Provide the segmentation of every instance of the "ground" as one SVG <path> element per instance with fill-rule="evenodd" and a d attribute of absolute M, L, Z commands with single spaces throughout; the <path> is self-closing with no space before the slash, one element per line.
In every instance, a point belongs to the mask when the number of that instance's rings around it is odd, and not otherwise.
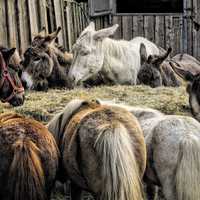
<path fill-rule="evenodd" d="M 8 111 L 11 112 L 15 111 L 15 112 L 31 117 L 35 118 L 37 120 L 41 121 L 45 124 L 51 119 L 54 114 L 62 110 L 67 103 L 72 99 L 76 98 L 91 99 L 97 99 L 110 100 L 135 106 L 139 106 L 148 107 L 152 108 L 157 109 L 167 114 L 191 115 L 188 103 L 188 96 L 185 90 L 184 86 L 177 88 L 171 88 L 161 87 L 153 89 L 149 87 L 145 86 L 115 86 L 111 87 L 98 87 L 87 89 L 62 90 L 52 89 L 47 92 L 27 92 L 25 104 L 23 106 L 14 108 L 7 104 L 0 103 L 0 113 Z M 52 198 L 55 200 L 64 200 L 63 196 L 61 194 L 57 194 Z"/>

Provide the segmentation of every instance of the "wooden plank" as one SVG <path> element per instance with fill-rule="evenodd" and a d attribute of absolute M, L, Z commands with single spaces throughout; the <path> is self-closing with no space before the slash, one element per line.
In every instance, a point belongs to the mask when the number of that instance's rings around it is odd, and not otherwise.
<path fill-rule="evenodd" d="M 72 40 L 73 42 L 71 31 L 71 26 L 72 24 L 71 15 L 72 17 L 71 12 L 71 4 L 69 3 L 67 3 L 67 5 L 65 9 L 66 9 L 66 24 L 67 28 L 66 26 L 67 30 L 68 45 L 68 47 L 71 52 L 72 46 Z"/>
<path fill-rule="evenodd" d="M 173 46 L 173 39 L 174 41 L 173 32 L 173 17 L 171 16 L 165 16 L 165 43 L 166 43 L 165 45 L 166 49 Z"/>
<path fill-rule="evenodd" d="M 99 30 L 101 28 L 100 21 L 100 17 L 96 17 L 98 18 L 95 18 L 95 26 L 96 30 Z"/>
<path fill-rule="evenodd" d="M 159 46 L 163 48 L 165 48 L 165 36 L 164 27 L 165 19 L 164 21 L 164 16 L 156 16 L 155 19 L 155 43 Z"/>
<path fill-rule="evenodd" d="M 155 29 L 154 30 L 155 21 L 155 17 L 153 16 L 145 16 L 144 19 L 144 34 L 145 38 L 146 38 L 153 42 L 155 41 L 155 33 L 154 35 Z"/>
<path fill-rule="evenodd" d="M 144 16 L 141 15 L 137 17 L 138 29 L 138 36 L 144 36 Z"/>
<path fill-rule="evenodd" d="M 194 23 L 193 26 L 193 32 L 192 30 L 193 36 L 193 56 L 197 58 L 198 56 L 198 50 L 199 52 L 198 45 L 198 41 L 200 44 L 200 39 L 198 37 L 198 32 L 195 27 Z M 197 9 L 198 9 L 198 0 L 193 0 L 193 8 L 194 20 L 197 21 L 198 21 L 198 15 L 200 15 Z M 199 56 L 200 58 L 200 55 Z"/>
<path fill-rule="evenodd" d="M 77 38 L 77 28 L 78 30 L 77 25 L 76 13 L 75 4 L 73 3 L 71 4 L 72 10 L 72 19 L 73 27 L 72 31 L 74 36 L 73 39 L 74 39 L 72 43 L 74 44 Z"/>
<path fill-rule="evenodd" d="M 76 5 L 76 10 L 77 16 L 76 14 L 77 18 L 77 25 L 78 29 L 77 30 L 77 38 L 80 34 L 82 29 L 81 28 L 81 13 L 80 6 L 78 5 Z"/>
<path fill-rule="evenodd" d="M 54 11 L 55 17 L 56 28 L 60 27 L 58 26 L 62 27 L 62 18 L 61 9 L 61 5 L 60 1 L 62 0 L 53 0 Z M 63 30 L 61 30 L 61 32 L 58 36 L 58 41 L 61 45 L 62 44 L 64 43 L 63 36 Z"/>
<path fill-rule="evenodd" d="M 138 32 L 138 18 L 137 20 L 138 17 L 137 16 L 133 16 L 132 19 L 133 24 L 132 27 L 132 33 L 133 37 L 137 37 L 139 35 Z"/>
<path fill-rule="evenodd" d="M 36 9 L 37 8 L 36 3 L 37 3 L 36 0 L 27 0 L 28 2 L 28 11 L 30 23 L 30 27 L 31 39 L 31 41 L 38 32 L 39 31 L 38 26 L 37 19 L 38 17 Z"/>
<path fill-rule="evenodd" d="M 16 20 L 15 20 L 18 16 L 17 17 L 15 10 L 16 12 L 15 4 L 14 0 L 11 0 L 6 2 L 7 4 L 7 10 L 8 14 L 7 17 L 8 33 L 7 31 L 8 39 L 8 46 L 11 47 L 18 47 L 16 46 L 18 42 L 17 41 L 18 39 L 17 34 L 18 36 L 16 24 Z M 6 35 L 6 31 L 4 34 Z"/>
<path fill-rule="evenodd" d="M 119 27 L 114 35 L 114 38 L 117 39 L 121 39 L 122 37 L 122 17 L 120 16 L 113 16 L 113 24 L 118 24 L 119 26 Z"/>
<path fill-rule="evenodd" d="M 28 16 L 27 1 L 17 1 L 18 20 L 18 31 L 19 47 L 19 51 L 22 56 L 23 53 L 26 49 L 30 43 L 31 41 L 30 25 Z"/>
<path fill-rule="evenodd" d="M 7 31 L 6 20 L 5 21 L 6 17 L 6 11 L 5 2 L 6 1 L 2 0 L 0 2 L 0 28 L 1 26 L 0 31 L 0 44 L 4 46 L 8 46 L 8 42 L 7 33 L 6 35 Z"/>
<path fill-rule="evenodd" d="M 173 20 L 173 32 L 174 36 L 173 47 L 172 47 L 174 50 L 174 54 L 179 54 L 177 53 L 183 52 L 182 49 L 182 34 L 181 36 L 182 28 L 182 21 L 181 17 L 174 17 Z"/>
<path fill-rule="evenodd" d="M 40 0 L 38 1 L 39 5 L 39 22 L 40 22 L 39 26 L 39 30 L 41 30 L 44 26 L 46 29 L 47 30 L 48 30 L 48 26 L 47 15 L 47 1 L 45 0 Z"/>
<path fill-rule="evenodd" d="M 105 16 L 104 19 L 104 25 L 103 25 L 105 28 L 110 26 L 109 21 L 109 16 Z"/>
<path fill-rule="evenodd" d="M 61 0 L 60 4 L 61 2 L 61 12 L 62 26 L 63 41 L 64 48 L 65 47 L 67 47 L 67 33 L 66 29 L 65 16 L 65 7 L 64 2 L 65 1 Z"/>
<path fill-rule="evenodd" d="M 123 16 L 122 19 L 122 38 L 126 40 L 131 40 L 133 36 L 132 33 L 132 27 L 133 23 L 132 22 L 132 17 L 130 16 Z"/>
<path fill-rule="evenodd" d="M 197 44 L 198 54 L 198 58 L 200 61 L 200 30 L 198 31 L 197 32 L 197 36 L 198 40 Z M 200 7 L 200 1 L 198 0 L 197 3 L 197 12 L 198 10 L 197 14 L 197 18 L 196 16 L 197 22 L 200 22 L 200 11 L 199 13 Z"/>
<path fill-rule="evenodd" d="M 187 18 L 186 22 L 187 24 L 187 53 L 190 53 L 188 54 L 193 55 L 193 40 L 192 27 L 192 23 L 191 19 Z M 187 16 L 191 16 L 191 12 L 190 10 L 192 7 L 192 0 L 187 0 L 186 5 L 186 9 L 188 10 L 187 12 Z"/>

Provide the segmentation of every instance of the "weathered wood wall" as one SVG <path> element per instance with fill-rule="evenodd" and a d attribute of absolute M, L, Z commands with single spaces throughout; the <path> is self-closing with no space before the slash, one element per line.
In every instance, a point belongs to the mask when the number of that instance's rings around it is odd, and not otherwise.
<path fill-rule="evenodd" d="M 62 32 L 59 36 L 58 41 L 62 44 L 69 49 L 76 39 L 81 31 L 87 26 L 87 22 L 86 18 L 83 13 L 87 13 L 87 5 L 82 3 L 78 6 L 72 2 L 67 4 L 65 0 L 0 0 L 0 44 L 8 47 L 14 46 L 18 48 L 21 54 L 23 53 L 30 43 L 33 37 L 45 26 L 50 32 L 56 29 L 56 27 L 61 26 L 62 28 Z"/>
<path fill-rule="evenodd" d="M 69 50 L 70 50 L 80 33 L 87 25 L 88 10 L 86 3 L 81 3 L 79 7 L 77 4 L 67 2 L 64 0 L 0 0 L 0 44 L 7 46 L 15 46 L 19 49 L 20 53 L 23 53 L 30 43 L 31 40 L 40 29 L 45 26 L 50 32 L 56 29 L 57 25 L 62 27 L 62 32 L 59 36 L 58 41 L 62 44 Z M 191 20 L 190 16 L 192 16 L 195 22 L 200 22 L 200 0 L 184 0 L 186 3 L 186 9 L 185 18 L 181 15 L 126 15 L 116 15 L 110 18 L 107 16 L 97 17 L 93 19 L 95 22 L 97 29 L 109 26 L 112 23 L 118 23 L 120 26 L 114 38 L 122 38 L 128 40 L 136 36 L 143 36 L 154 42 L 158 45 L 164 48 L 171 46 L 174 54 L 181 52 L 186 52 L 200 59 L 200 31 L 193 21 Z"/>
<path fill-rule="evenodd" d="M 186 0 L 186 7 L 185 16 L 180 14 L 181 15 L 135 15 L 129 16 L 131 15 L 123 16 L 117 15 L 113 17 L 113 23 L 117 23 L 121 26 L 116 35 L 116 38 L 130 39 L 136 36 L 143 36 L 154 42 L 158 45 L 164 48 L 171 46 L 173 49 L 173 54 L 181 52 L 186 52 L 200 59 L 200 28 L 198 24 L 195 24 L 195 22 L 200 23 L 200 0 Z"/>

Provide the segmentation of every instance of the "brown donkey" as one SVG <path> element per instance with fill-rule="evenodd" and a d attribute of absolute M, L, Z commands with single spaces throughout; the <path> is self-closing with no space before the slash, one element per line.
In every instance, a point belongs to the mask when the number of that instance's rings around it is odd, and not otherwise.
<path fill-rule="evenodd" d="M 54 139 L 45 126 L 38 122 L 34 120 L 22 117 L 22 116 L 15 114 L 8 113 L 0 115 L 0 158 L 1 162 L 0 173 L 0 200 L 23 200 L 27 199 L 32 200 L 48 200 L 50 197 L 52 187 L 54 183 L 58 165 L 58 151 L 56 143 Z"/>
<path fill-rule="evenodd" d="M 2 102 L 9 102 L 11 105 L 15 106 L 19 106 L 23 104 L 25 99 L 24 94 L 24 89 L 18 74 L 20 70 L 19 66 L 16 63 L 16 52 L 15 48 L 10 49 L 2 47 L 0 47 L 0 94 L 0 98 Z"/>
<path fill-rule="evenodd" d="M 95 199 L 104 200 L 142 200 L 143 196 L 141 180 L 143 176 L 146 165 L 146 149 L 143 134 L 137 120 L 128 112 L 124 109 L 108 106 L 103 106 L 96 101 L 72 100 L 61 113 L 57 115 L 49 122 L 48 127 L 49 131 L 53 134 L 61 151 L 62 159 L 61 174 L 65 181 L 69 178 L 72 182 L 72 200 L 80 199 L 82 189 L 91 192 Z"/>
<path fill-rule="evenodd" d="M 26 85 L 28 89 L 40 90 L 47 91 L 49 87 L 69 87 L 69 84 L 67 76 L 72 59 L 72 54 L 67 53 L 64 49 L 59 47 L 55 42 L 55 40 L 61 29 L 60 26 L 56 31 L 50 34 L 47 34 L 43 31 L 38 34 L 33 40 L 31 46 L 25 51 L 24 55 L 24 59 L 22 63 L 24 69 L 21 77 L 23 81 Z"/>

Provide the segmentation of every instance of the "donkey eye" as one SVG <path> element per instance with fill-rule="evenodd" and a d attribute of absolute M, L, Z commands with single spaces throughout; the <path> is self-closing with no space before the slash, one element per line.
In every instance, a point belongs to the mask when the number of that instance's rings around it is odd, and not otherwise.
<path fill-rule="evenodd" d="M 40 61 L 40 57 L 37 57 L 33 60 L 36 61 Z"/>

